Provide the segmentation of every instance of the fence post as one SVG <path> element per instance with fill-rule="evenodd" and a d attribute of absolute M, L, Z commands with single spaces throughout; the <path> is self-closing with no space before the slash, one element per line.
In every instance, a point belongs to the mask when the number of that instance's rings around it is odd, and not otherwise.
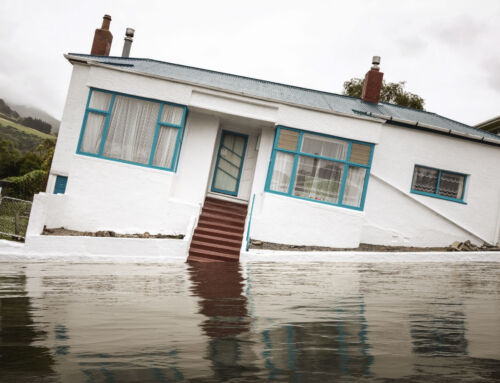
<path fill-rule="evenodd" d="M 19 235 L 19 211 L 16 211 L 15 214 L 15 235 Z"/>

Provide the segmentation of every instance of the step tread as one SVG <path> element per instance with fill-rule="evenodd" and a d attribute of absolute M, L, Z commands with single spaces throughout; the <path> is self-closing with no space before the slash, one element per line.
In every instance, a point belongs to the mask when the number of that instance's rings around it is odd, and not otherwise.
<path fill-rule="evenodd" d="M 189 255 L 187 261 L 190 262 L 204 262 L 202 263 L 212 262 L 223 263 L 224 261 L 216 259 L 210 258 L 201 257 L 197 256 Z"/>
<path fill-rule="evenodd" d="M 198 226 L 195 230 L 194 235 L 198 234 L 205 235 L 210 235 L 215 237 L 218 236 L 221 238 L 226 238 L 228 237 L 235 238 L 236 241 L 238 237 L 240 241 L 243 239 L 243 233 L 237 233 L 228 231 L 220 230 L 204 227 L 200 227 Z"/>
<path fill-rule="evenodd" d="M 235 251 L 239 252 L 241 247 L 241 244 L 236 246 L 230 246 L 218 244 L 202 241 L 196 240 L 192 240 L 191 244 L 191 248 L 199 248 L 199 246 L 202 246 L 209 247 L 215 250 L 216 249 Z"/>
<path fill-rule="evenodd" d="M 208 240 L 219 241 L 227 243 L 236 245 L 240 247 L 242 242 L 242 239 L 231 239 L 213 235 L 202 234 L 198 233 L 195 232 L 192 238 L 192 241 L 197 241 L 199 240 L 203 242 Z"/>
<path fill-rule="evenodd" d="M 201 257 L 206 257 L 210 259 L 214 259 L 232 261 L 238 261 L 239 259 L 239 254 L 237 255 L 233 255 L 221 253 L 203 249 L 199 249 L 193 248 L 189 250 L 189 254 L 190 256 Z"/>
<path fill-rule="evenodd" d="M 201 219 L 204 217 L 200 217 L 200 219 L 198 222 L 198 227 L 201 225 L 205 225 L 211 227 L 217 227 L 222 229 L 222 231 L 226 230 L 243 234 L 244 230 L 244 225 L 233 225 L 221 223 L 220 221 L 216 220 L 209 220 Z"/>
<path fill-rule="evenodd" d="M 245 217 L 237 218 L 229 217 L 224 215 L 224 213 L 219 213 L 215 214 L 211 213 L 201 213 L 200 218 L 219 220 L 223 221 L 232 222 L 236 224 L 240 224 L 244 225 L 245 221 Z"/>
<path fill-rule="evenodd" d="M 231 211 L 227 209 L 223 209 L 215 208 L 211 206 L 204 206 L 201 214 L 220 214 L 225 215 L 232 216 L 235 218 L 246 218 L 247 213 L 242 211 L 240 212 L 235 211 Z"/>

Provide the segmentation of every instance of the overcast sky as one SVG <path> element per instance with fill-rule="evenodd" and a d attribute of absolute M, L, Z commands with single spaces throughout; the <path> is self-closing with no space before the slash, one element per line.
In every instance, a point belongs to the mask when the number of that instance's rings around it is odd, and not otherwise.
<path fill-rule="evenodd" d="M 341 94 L 343 81 L 355 77 L 363 77 L 370 66 L 373 54 L 382 56 L 381 68 L 387 82 L 407 81 L 406 89 L 423 97 L 426 110 L 469 124 L 475 124 L 500 114 L 500 0 L 416 0 L 272 1 L 165 1 L 134 1 L 0 0 L 0 97 L 19 103 L 37 106 L 60 119 L 73 67 L 62 56 L 67 52 L 90 53 L 94 30 L 100 27 L 104 13 L 112 15 L 111 30 L 114 37 L 111 55 L 121 55 L 125 27 L 131 27 L 137 30 L 130 56 L 150 58 L 333 92 Z"/>

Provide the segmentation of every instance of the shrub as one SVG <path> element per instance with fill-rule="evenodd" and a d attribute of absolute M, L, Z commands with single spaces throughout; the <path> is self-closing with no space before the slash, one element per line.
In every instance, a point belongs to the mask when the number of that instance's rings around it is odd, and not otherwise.
<path fill-rule="evenodd" d="M 12 177 L 6 178 L 4 181 L 4 186 L 6 190 L 6 195 L 11 197 L 28 200 L 32 200 L 34 194 L 38 193 L 44 190 L 48 173 L 43 170 L 34 170 L 22 176 Z"/>

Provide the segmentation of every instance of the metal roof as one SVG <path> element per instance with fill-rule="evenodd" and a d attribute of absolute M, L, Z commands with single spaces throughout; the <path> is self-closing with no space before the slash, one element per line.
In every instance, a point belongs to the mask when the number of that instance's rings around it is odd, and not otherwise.
<path fill-rule="evenodd" d="M 263 98 L 302 106 L 356 116 L 363 115 L 369 117 L 380 117 L 401 122 L 408 122 L 408 125 L 427 125 L 462 135 L 468 135 L 485 138 L 500 143 L 500 138 L 496 135 L 450 119 L 431 112 L 417 110 L 383 102 L 376 104 L 365 102 L 358 98 L 332 93 L 283 84 L 247 77 L 155 60 L 140 58 L 130 58 L 69 53 L 67 58 L 82 58 L 99 63 L 121 68 L 129 71 L 179 80 L 259 98 Z"/>

